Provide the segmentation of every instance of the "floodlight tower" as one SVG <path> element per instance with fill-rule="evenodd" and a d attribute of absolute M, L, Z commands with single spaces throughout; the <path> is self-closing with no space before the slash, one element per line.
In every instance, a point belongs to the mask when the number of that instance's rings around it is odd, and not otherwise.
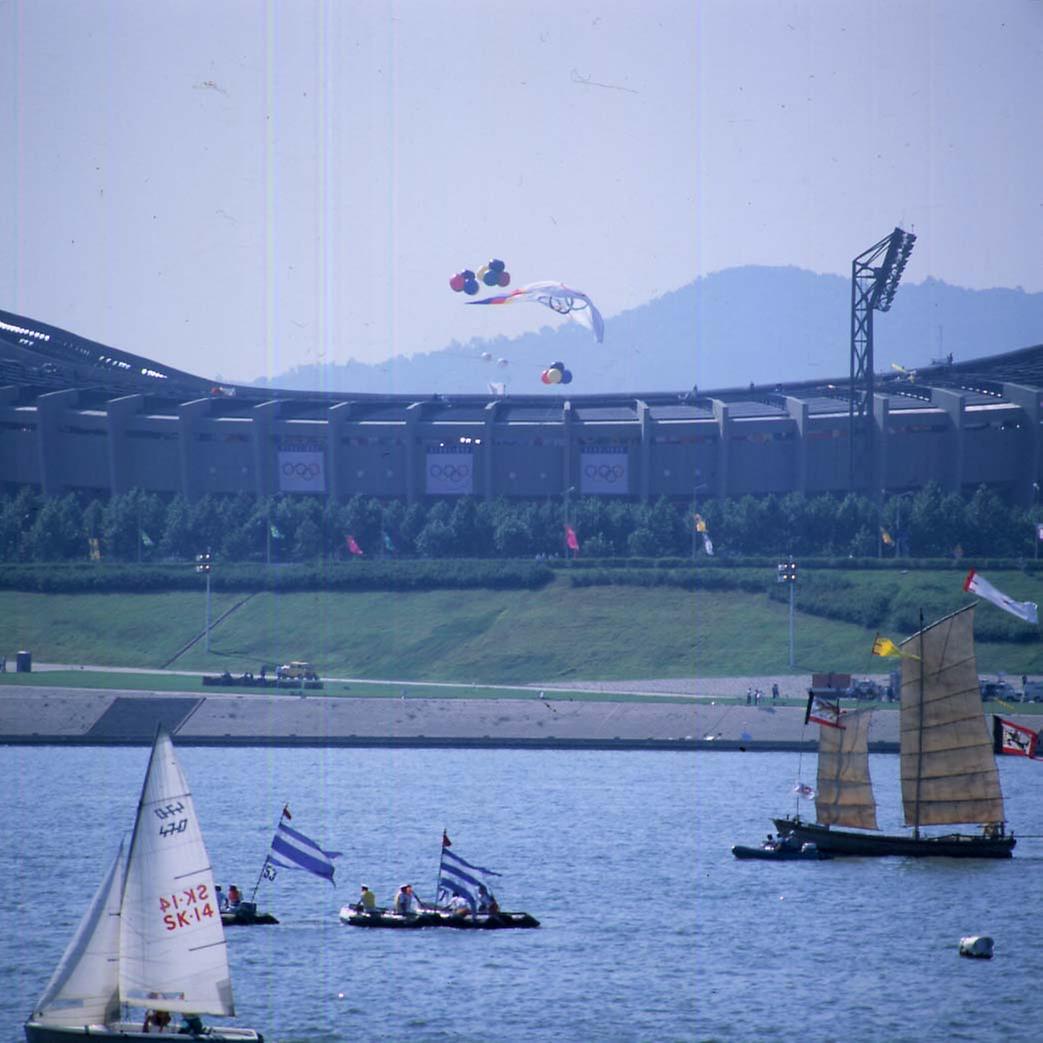
<path fill-rule="evenodd" d="M 869 473 L 874 456 L 873 394 L 874 390 L 873 331 L 873 310 L 887 312 L 890 308 L 917 236 L 896 227 L 893 232 L 855 258 L 852 263 L 852 293 L 849 420 L 850 448 L 850 485 L 854 490 L 860 477 L 870 484 L 870 496 L 879 496 L 880 492 Z"/>

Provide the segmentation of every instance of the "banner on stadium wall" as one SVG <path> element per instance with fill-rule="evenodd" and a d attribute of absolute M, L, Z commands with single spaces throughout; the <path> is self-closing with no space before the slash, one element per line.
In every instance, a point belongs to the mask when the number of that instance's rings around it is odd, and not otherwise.
<path fill-rule="evenodd" d="M 605 451 L 585 451 L 581 453 L 580 466 L 580 492 L 584 494 L 618 494 L 625 495 L 629 493 L 628 472 L 628 455 L 626 449 L 617 452 Z"/>
<path fill-rule="evenodd" d="M 279 491 L 284 492 L 315 492 L 322 493 L 326 492 L 324 469 L 324 452 L 315 450 L 290 450 L 282 449 L 278 453 Z"/>
<path fill-rule="evenodd" d="M 426 463 L 426 493 L 434 495 L 471 495 L 474 490 L 474 454 L 468 451 L 457 451 L 428 451 Z"/>

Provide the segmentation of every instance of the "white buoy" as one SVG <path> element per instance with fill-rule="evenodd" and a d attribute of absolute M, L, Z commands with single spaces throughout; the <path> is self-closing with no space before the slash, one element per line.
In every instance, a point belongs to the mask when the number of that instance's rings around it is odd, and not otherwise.
<path fill-rule="evenodd" d="M 990 959 L 993 955 L 993 938 L 986 936 L 965 936 L 960 939 L 959 955 L 972 958 Z"/>

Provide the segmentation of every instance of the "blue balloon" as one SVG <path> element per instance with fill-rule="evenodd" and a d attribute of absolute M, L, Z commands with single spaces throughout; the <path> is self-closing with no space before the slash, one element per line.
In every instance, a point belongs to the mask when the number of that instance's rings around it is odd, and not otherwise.
<path fill-rule="evenodd" d="M 506 264 L 501 260 L 493 259 L 488 262 L 488 267 L 492 270 L 498 272 L 504 270 Z"/>
<path fill-rule="evenodd" d="M 473 280 L 475 277 L 475 272 L 468 269 L 464 269 L 461 273 L 466 280 Z"/>
<path fill-rule="evenodd" d="M 560 361 L 555 361 L 557 362 L 553 362 L 550 368 L 555 368 L 564 371 L 565 367 L 564 363 Z"/>
<path fill-rule="evenodd" d="M 571 372 L 567 369 L 563 371 L 561 382 L 563 384 L 568 384 L 572 382 L 573 376 Z"/>
<path fill-rule="evenodd" d="M 466 280 L 463 288 L 465 293 L 469 295 L 476 295 L 479 291 L 479 283 L 473 278 Z"/>
<path fill-rule="evenodd" d="M 499 273 L 491 268 L 482 276 L 482 282 L 487 286 L 491 287 L 499 285 Z"/>

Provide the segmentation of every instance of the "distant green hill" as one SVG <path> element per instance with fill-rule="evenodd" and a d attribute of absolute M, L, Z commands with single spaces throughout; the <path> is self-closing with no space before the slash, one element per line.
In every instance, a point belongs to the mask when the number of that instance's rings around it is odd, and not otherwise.
<path fill-rule="evenodd" d="M 49 595 L 0 591 L 0 650 L 12 668 L 16 650 L 30 650 L 36 662 L 240 672 L 295 659 L 309 660 L 325 675 L 460 682 L 515 683 L 788 673 L 788 606 L 762 592 L 619 586 L 574 587 L 561 575 L 544 589 L 519 591 L 342 592 L 214 594 L 210 654 L 200 641 L 180 654 L 203 630 L 205 603 L 201 593 Z M 896 662 L 872 657 L 869 651 L 877 628 L 898 640 L 907 632 L 886 629 L 894 624 L 890 614 L 873 627 L 798 611 L 796 623 L 796 673 L 825 670 L 859 673 L 884 672 Z M 891 603 L 900 614 L 920 600 L 934 613 L 955 609 L 964 599 L 954 578 L 927 571 L 890 578 L 902 587 Z M 1043 645 L 1030 627 L 1025 641 L 978 641 L 979 672 L 1043 673 Z M 878 595 L 885 578 L 875 573 L 847 573 L 839 594 L 853 602 Z M 1034 578 L 997 572 L 992 579 L 1015 597 L 1031 597 Z M 978 612 L 982 632 L 987 632 L 999 609 L 984 604 Z"/>

